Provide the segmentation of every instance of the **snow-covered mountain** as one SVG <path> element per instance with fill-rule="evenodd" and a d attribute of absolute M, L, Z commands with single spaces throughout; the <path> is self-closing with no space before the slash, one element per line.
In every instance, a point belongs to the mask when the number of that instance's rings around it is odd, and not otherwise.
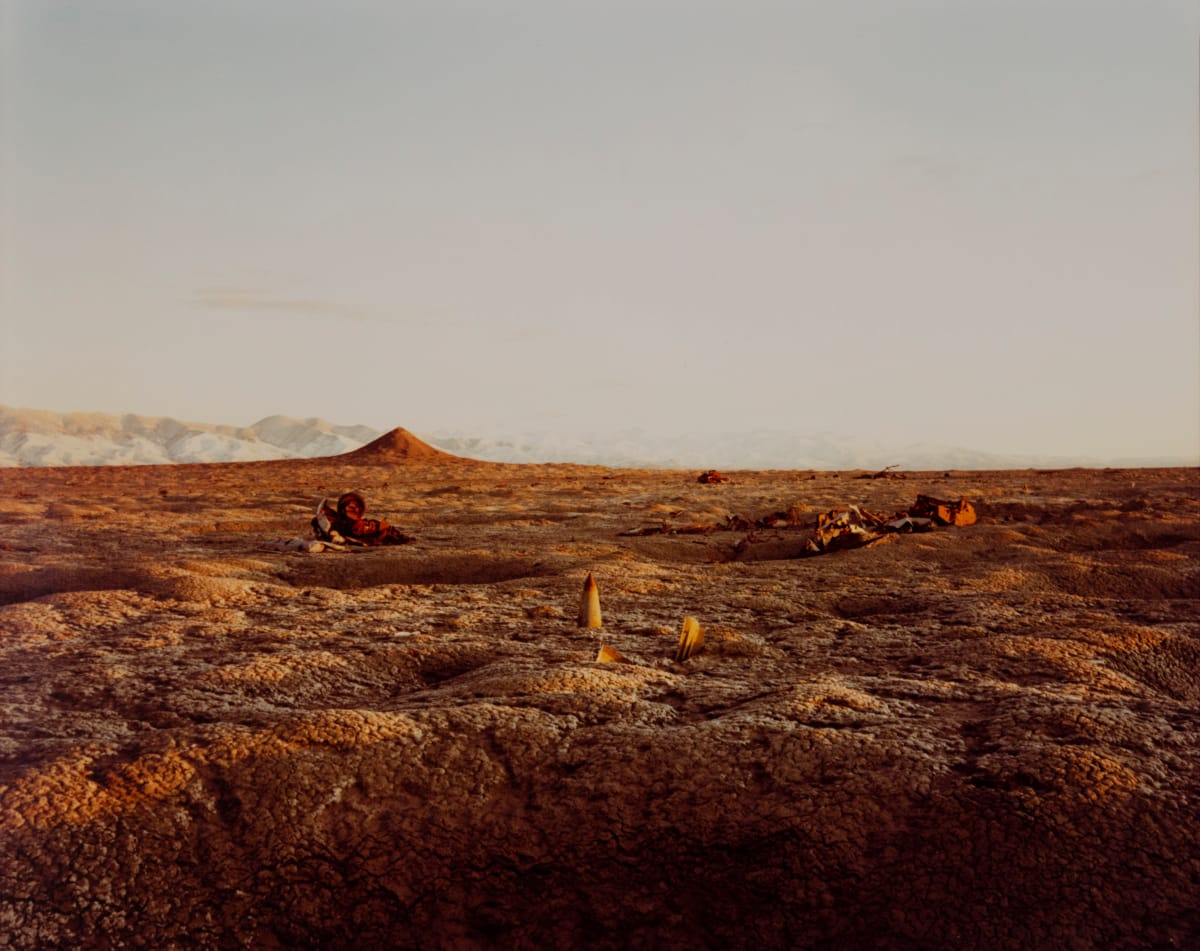
<path fill-rule="evenodd" d="M 170 418 L 90 413 L 60 413 L 0 406 L 0 466 L 121 465 L 245 461 L 330 455 L 353 450 L 378 435 L 377 431 L 361 426 L 339 426 L 320 419 L 297 420 L 281 416 L 270 416 L 248 427 L 182 422 Z"/>
<path fill-rule="evenodd" d="M 490 461 L 520 463 L 566 462 L 621 467 L 698 469 L 877 470 L 891 466 L 911 470 L 1084 466 L 1195 465 L 1195 459 L 1104 459 L 998 454 L 932 443 L 904 443 L 829 433 L 805 434 L 767 430 L 708 435 L 683 434 L 663 436 L 632 429 L 613 433 L 584 433 L 568 436 L 532 432 L 484 437 L 463 433 L 416 433 L 424 442 L 455 455 Z M 87 413 L 57 413 L 0 406 L 0 466 L 49 466 L 248 461 L 335 455 L 357 449 L 381 435 L 370 427 L 336 425 L 322 419 L 272 416 L 246 427 L 177 421 L 171 418 Z"/>

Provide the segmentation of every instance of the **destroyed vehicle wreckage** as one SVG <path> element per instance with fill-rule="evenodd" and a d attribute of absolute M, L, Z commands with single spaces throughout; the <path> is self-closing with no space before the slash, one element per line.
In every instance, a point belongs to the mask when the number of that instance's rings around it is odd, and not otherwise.
<path fill-rule="evenodd" d="M 813 556 L 846 549 L 864 547 L 880 540 L 890 534 L 930 531 L 937 526 L 968 526 L 978 521 L 974 505 L 966 499 L 947 501 L 919 494 L 914 504 L 905 511 L 890 515 L 873 513 L 858 506 L 832 510 L 818 516 L 817 524 L 800 557 Z M 641 536 L 663 534 L 701 534 L 722 531 L 753 531 L 757 529 L 795 529 L 804 527 L 797 506 L 793 506 L 786 512 L 778 512 L 753 520 L 734 514 L 717 523 L 673 527 L 665 525 L 645 527 L 622 532 L 621 536 Z"/>
<path fill-rule="evenodd" d="M 888 516 L 872 513 L 852 505 L 846 511 L 836 510 L 819 516 L 816 530 L 806 547 L 806 554 L 813 555 L 850 548 L 863 547 L 879 540 L 891 533 L 927 532 L 939 525 L 968 526 L 978 521 L 974 505 L 963 498 L 953 502 L 936 499 L 925 495 L 918 495 L 915 503 L 907 511 Z"/>

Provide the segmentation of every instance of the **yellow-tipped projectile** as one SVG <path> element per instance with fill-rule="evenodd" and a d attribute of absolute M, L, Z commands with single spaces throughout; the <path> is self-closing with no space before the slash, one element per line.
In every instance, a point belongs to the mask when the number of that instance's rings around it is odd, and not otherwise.
<path fill-rule="evenodd" d="M 598 588 L 592 574 L 589 572 L 583 588 L 577 624 L 581 627 L 597 628 L 602 626 Z"/>
<path fill-rule="evenodd" d="M 617 650 L 607 645 L 602 644 L 595 659 L 598 663 L 615 663 L 625 661 L 625 657 Z"/>
<path fill-rule="evenodd" d="M 700 651 L 703 645 L 704 639 L 703 629 L 694 617 L 686 616 L 683 622 L 681 634 L 674 660 L 678 662 L 682 662 Z"/>

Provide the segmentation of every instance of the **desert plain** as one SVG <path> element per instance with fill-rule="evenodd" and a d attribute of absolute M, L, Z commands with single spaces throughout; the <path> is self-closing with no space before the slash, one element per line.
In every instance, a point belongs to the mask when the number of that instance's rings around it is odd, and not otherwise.
<path fill-rule="evenodd" d="M 370 451 L 323 459 L 229 464 L 0 470 L 0 946 L 18 948 L 1184 948 L 1200 946 L 1200 473 L 1195 469 L 1095 469 L 923 472 L 734 471 L 708 485 L 691 472 L 481 463 L 442 455 L 396 432 Z M 974 503 L 977 524 L 888 536 L 869 546 L 802 558 L 819 514 L 853 505 L 881 514 L 905 511 L 919 494 Z M 287 539 L 305 536 L 318 500 L 351 489 L 417 540 L 409 546 L 314 553 L 285 549 Z M 602 627 L 578 627 L 581 589 L 590 572 L 599 587 Z M 686 615 L 704 627 L 703 649 L 683 662 L 673 658 Z"/>

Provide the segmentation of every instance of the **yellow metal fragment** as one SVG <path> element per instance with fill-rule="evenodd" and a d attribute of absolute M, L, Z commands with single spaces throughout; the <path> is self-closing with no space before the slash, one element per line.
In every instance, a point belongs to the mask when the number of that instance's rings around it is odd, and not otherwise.
<path fill-rule="evenodd" d="M 700 651 L 704 642 L 704 636 L 703 629 L 695 618 L 690 616 L 685 616 L 682 627 L 680 639 L 674 659 L 677 662 L 682 662 Z"/>
<path fill-rule="evenodd" d="M 617 650 L 607 645 L 602 644 L 596 657 L 596 662 L 607 663 L 615 663 L 625 661 L 625 657 Z"/>

